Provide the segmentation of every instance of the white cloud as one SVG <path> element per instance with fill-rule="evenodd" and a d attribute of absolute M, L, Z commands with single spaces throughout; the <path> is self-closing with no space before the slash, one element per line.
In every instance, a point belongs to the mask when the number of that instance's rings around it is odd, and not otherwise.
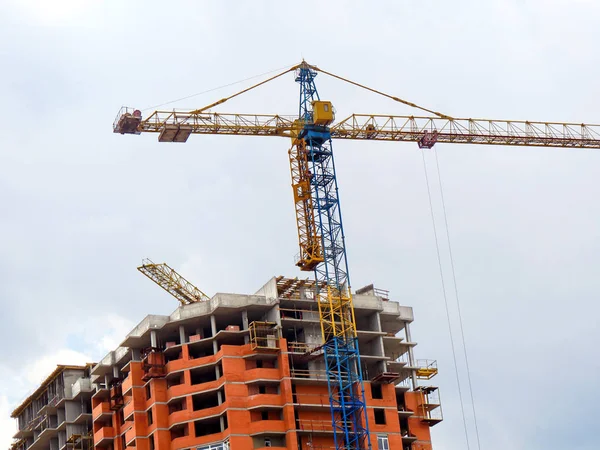
<path fill-rule="evenodd" d="M 41 358 L 24 367 L 22 373 L 29 384 L 35 388 L 55 369 L 57 365 L 84 365 L 89 362 L 92 362 L 92 357 L 88 354 L 84 354 L 67 348 L 63 348 L 56 351 L 56 352 L 45 355 Z"/>
<path fill-rule="evenodd" d="M 89 337 L 84 338 L 94 346 L 94 353 L 97 360 L 102 357 L 109 351 L 116 349 L 132 329 L 135 323 L 123 317 L 116 314 L 109 314 L 103 318 L 102 323 L 105 324 L 105 332 L 98 339 L 91 341 Z"/>
<path fill-rule="evenodd" d="M 37 21 L 41 24 L 55 26 L 75 25 L 77 21 L 85 17 L 94 7 L 94 1 L 88 0 L 55 0 L 51 2 L 43 0 L 19 0 L 11 2 L 16 11 L 31 20 Z"/>

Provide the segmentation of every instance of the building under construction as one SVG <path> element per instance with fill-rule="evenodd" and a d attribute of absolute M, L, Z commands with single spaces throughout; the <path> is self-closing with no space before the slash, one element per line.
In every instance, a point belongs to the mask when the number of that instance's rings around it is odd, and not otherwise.
<path fill-rule="evenodd" d="M 178 280 L 179 289 L 162 286 L 183 303 L 169 316 L 149 315 L 127 335 L 120 347 L 109 353 L 91 371 L 91 379 L 97 389 L 92 397 L 93 439 L 95 449 L 123 450 L 128 447 L 143 450 L 189 449 L 208 450 L 243 450 L 258 449 L 299 450 L 335 448 L 326 372 L 322 352 L 322 334 L 317 305 L 315 281 L 279 277 L 270 279 L 255 295 L 218 294 L 204 301 L 184 301 L 194 289 L 180 289 L 182 282 Z M 371 442 L 374 449 L 431 450 L 430 427 L 442 420 L 438 391 L 428 380 L 437 373 L 435 362 L 415 360 L 410 330 L 413 314 L 411 308 L 390 300 L 386 292 L 367 285 L 353 296 Z"/>
<path fill-rule="evenodd" d="M 85 366 L 72 366 L 60 365 L 41 383 L 39 387 L 14 410 L 11 415 L 17 422 L 17 430 L 12 450 L 57 450 L 61 449 L 70 450 L 92 450 L 93 446 L 91 398 L 95 389 L 92 385 L 89 372 L 94 364 L 89 364 Z"/>

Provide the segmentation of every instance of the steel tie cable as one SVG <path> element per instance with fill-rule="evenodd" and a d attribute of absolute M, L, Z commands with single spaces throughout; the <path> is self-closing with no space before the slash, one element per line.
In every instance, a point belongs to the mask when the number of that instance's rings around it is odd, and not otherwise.
<path fill-rule="evenodd" d="M 463 325 L 462 316 L 456 278 L 454 261 L 450 237 L 449 232 L 443 187 L 439 165 L 437 150 L 434 148 L 435 157 L 442 204 L 444 219 L 445 223 L 449 254 L 451 265 L 451 269 L 458 312 L 460 328 L 467 372 L 468 384 L 474 419 L 474 424 L 476 435 L 478 449 L 481 449 L 475 405 L 472 386 L 470 370 Z"/>
<path fill-rule="evenodd" d="M 200 92 L 183 97 L 163 103 L 149 107 L 143 109 L 142 111 L 159 108 L 163 106 L 171 104 L 194 97 L 228 87 L 263 76 L 288 68 L 292 67 L 294 65 L 290 64 L 283 67 L 259 74 L 243 79 L 213 88 Z"/>
<path fill-rule="evenodd" d="M 438 262 L 446 313 L 451 345 L 454 366 L 458 390 L 465 435 L 466 442 L 468 450 L 470 449 L 469 439 L 461 387 L 455 348 L 447 296 L 442 266 L 439 243 L 438 239 L 430 187 L 424 152 L 422 150 L 422 155 L 424 171 L 427 188 L 430 210 L 434 234 Z"/>

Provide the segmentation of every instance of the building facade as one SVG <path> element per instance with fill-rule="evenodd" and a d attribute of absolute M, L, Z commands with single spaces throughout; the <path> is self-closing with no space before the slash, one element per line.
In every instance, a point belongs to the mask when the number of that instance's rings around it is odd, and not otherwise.
<path fill-rule="evenodd" d="M 12 412 L 11 417 L 16 419 L 18 432 L 14 436 L 13 450 L 88 450 L 93 448 L 92 420 L 91 399 L 94 389 L 91 383 L 90 371 L 94 364 L 83 366 L 73 366 L 59 365 L 24 402 Z"/>
<path fill-rule="evenodd" d="M 124 450 L 129 447 L 141 450 L 244 450 L 257 449 L 296 450 L 333 448 L 333 434 L 325 368 L 320 347 L 322 341 L 314 281 L 278 277 L 270 280 L 255 295 L 217 294 L 208 301 L 179 306 L 170 316 L 149 315 L 129 333 L 119 348 L 111 352 L 90 371 L 96 390 L 92 397 L 93 439 L 95 449 Z M 442 420 L 437 388 L 427 381 L 438 372 L 433 361 L 419 361 L 414 358 L 410 327 L 413 318 L 412 309 L 389 300 L 386 293 L 369 286 L 355 292 L 354 299 L 368 418 L 373 448 L 381 450 L 399 449 L 431 450 L 430 427 Z"/>

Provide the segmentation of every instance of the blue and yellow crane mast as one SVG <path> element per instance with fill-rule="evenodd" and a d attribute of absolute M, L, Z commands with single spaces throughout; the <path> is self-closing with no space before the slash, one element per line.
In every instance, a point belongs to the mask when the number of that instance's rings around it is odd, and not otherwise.
<path fill-rule="evenodd" d="M 315 83 L 317 72 L 304 62 L 296 71 L 296 80 L 300 85 L 300 103 L 298 123 L 298 134 L 289 153 L 299 233 L 300 257 L 296 265 L 303 271 L 314 271 L 318 289 L 317 296 L 322 334 L 331 413 L 336 448 L 352 450 L 371 449 L 370 444 L 363 383 L 344 236 L 331 136 L 329 126 L 334 120 L 333 108 L 330 102 L 320 100 Z"/>

